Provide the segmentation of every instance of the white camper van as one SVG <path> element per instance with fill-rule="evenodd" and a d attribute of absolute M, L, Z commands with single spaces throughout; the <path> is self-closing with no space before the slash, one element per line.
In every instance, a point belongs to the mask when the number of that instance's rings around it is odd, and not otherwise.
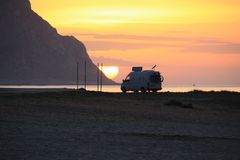
<path fill-rule="evenodd" d="M 122 85 L 121 83 L 121 88 L 122 92 L 132 91 L 137 92 L 140 90 L 142 92 L 150 91 L 157 92 L 157 91 L 162 89 L 163 76 L 161 76 L 160 72 L 152 70 L 146 70 L 142 71 L 142 67 L 133 67 L 131 72 L 128 75 L 123 81 Z"/>

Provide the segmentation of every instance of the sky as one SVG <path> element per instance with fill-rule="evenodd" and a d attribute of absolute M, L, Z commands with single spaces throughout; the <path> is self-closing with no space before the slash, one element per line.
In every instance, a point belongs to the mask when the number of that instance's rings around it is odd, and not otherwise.
<path fill-rule="evenodd" d="M 240 18 L 240 0 L 203 0 L 199 1 L 193 0 L 150 0 L 146 1 L 132 0 L 90 0 L 86 1 L 80 0 L 30 0 L 33 10 L 55 27 L 60 35 L 73 35 L 85 44 L 89 55 L 95 64 L 102 62 L 107 66 L 115 66 L 119 67 L 119 75 L 112 80 L 119 82 L 131 71 L 131 66 L 142 66 L 146 69 L 151 69 L 152 66 L 157 65 L 156 70 L 159 70 L 165 78 L 165 85 L 174 86 L 204 85 L 211 86 L 223 85 L 226 86 L 240 86 Z"/>

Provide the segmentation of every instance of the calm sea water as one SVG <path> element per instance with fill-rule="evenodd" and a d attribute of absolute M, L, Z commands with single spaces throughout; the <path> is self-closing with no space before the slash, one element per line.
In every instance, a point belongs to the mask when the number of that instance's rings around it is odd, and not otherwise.
<path fill-rule="evenodd" d="M 205 87 L 203 86 L 199 87 L 195 86 L 189 87 L 179 87 L 163 86 L 163 89 L 160 91 L 163 92 L 169 92 L 167 91 L 174 92 L 186 92 L 194 90 L 211 91 L 231 91 L 240 92 L 240 87 Z M 0 88 L 7 88 L 32 89 L 45 89 L 43 88 L 50 89 L 66 88 L 69 89 L 76 89 L 76 85 L 0 85 Z M 120 85 L 104 85 L 102 89 L 102 91 L 107 92 L 121 92 L 120 87 Z M 98 90 L 97 89 L 97 86 L 95 85 L 87 85 L 87 90 L 94 91 Z M 84 87 L 80 85 L 79 88 L 83 88 Z"/>

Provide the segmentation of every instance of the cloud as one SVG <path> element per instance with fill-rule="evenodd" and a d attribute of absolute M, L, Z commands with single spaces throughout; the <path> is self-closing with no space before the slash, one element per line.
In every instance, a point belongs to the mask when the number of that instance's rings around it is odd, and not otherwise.
<path fill-rule="evenodd" d="M 148 63 L 139 62 L 133 61 L 129 61 L 121 59 L 111 58 L 101 57 L 103 56 L 99 57 L 94 57 L 94 56 L 90 58 L 96 63 L 104 63 L 106 65 L 113 66 L 117 65 L 115 66 L 152 66 L 152 64 Z"/>
<path fill-rule="evenodd" d="M 177 36 L 148 36 L 136 35 L 118 34 L 73 34 L 76 36 L 84 36 L 91 37 L 97 40 L 110 40 L 108 39 L 123 40 L 121 39 L 128 40 L 151 41 L 179 41 L 204 43 L 211 43 L 220 44 L 225 42 L 215 39 L 217 38 L 211 37 L 207 37 L 185 36 L 181 35 Z"/>
<path fill-rule="evenodd" d="M 95 39 L 102 39 L 100 40 L 109 39 L 117 39 L 134 40 L 141 40 L 158 41 L 191 41 L 196 39 L 192 37 L 182 36 L 149 36 L 135 35 L 119 34 L 74 34 L 72 35 L 79 36 L 86 36 L 91 37 Z"/>
<path fill-rule="evenodd" d="M 222 43 L 224 44 L 212 45 L 214 44 L 202 45 L 196 45 L 188 46 L 183 49 L 183 51 L 191 52 L 195 52 L 196 54 L 196 52 L 207 53 L 240 53 L 240 44 L 236 43 Z"/>
<path fill-rule="evenodd" d="M 126 42 L 122 42 L 104 41 L 84 41 L 84 44 L 87 46 L 88 50 L 92 51 L 107 50 L 130 50 L 141 49 L 148 48 L 165 47 L 179 47 L 179 45 L 164 44 L 152 43 L 146 43 L 142 42 L 140 43 Z"/>
<path fill-rule="evenodd" d="M 185 52 L 198 53 L 240 53 L 240 44 L 231 42 L 223 41 L 213 37 L 208 37 L 200 36 L 202 37 L 186 36 L 183 35 L 179 36 L 147 36 L 135 35 L 113 34 L 76 34 L 81 36 L 86 36 L 94 38 L 94 40 L 90 40 L 84 41 L 88 49 L 92 51 L 103 50 L 131 50 L 151 48 L 175 48 Z M 129 40 L 137 40 L 134 42 L 129 42 Z"/>

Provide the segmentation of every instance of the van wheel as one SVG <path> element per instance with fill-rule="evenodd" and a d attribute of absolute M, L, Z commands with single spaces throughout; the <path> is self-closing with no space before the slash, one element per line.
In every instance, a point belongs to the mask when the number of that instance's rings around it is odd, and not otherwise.
<path fill-rule="evenodd" d="M 143 93 L 147 92 L 146 91 L 146 90 L 143 86 L 141 89 L 142 94 Z"/>
<path fill-rule="evenodd" d="M 127 93 L 125 92 L 127 91 L 125 87 L 122 87 L 121 89 L 123 93 Z"/>

